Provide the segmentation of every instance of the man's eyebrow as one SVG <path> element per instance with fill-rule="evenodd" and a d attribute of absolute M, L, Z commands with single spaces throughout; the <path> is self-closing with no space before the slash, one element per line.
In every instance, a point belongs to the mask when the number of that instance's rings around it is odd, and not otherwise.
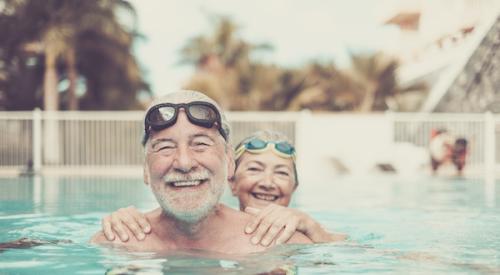
<path fill-rule="evenodd" d="M 193 139 L 201 137 L 202 138 L 208 138 L 213 141 L 214 141 L 214 137 L 206 133 L 196 133 L 198 134 L 194 134 L 190 136 L 190 139 Z"/>

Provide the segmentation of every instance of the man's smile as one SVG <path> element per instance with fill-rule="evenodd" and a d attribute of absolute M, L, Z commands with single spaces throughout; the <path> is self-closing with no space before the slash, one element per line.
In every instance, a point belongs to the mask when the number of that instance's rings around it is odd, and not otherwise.
<path fill-rule="evenodd" d="M 198 180 L 189 180 L 171 181 L 166 181 L 166 184 L 170 186 L 170 187 L 179 188 L 192 187 L 196 187 L 205 183 L 209 180 L 205 179 L 200 179 Z"/>

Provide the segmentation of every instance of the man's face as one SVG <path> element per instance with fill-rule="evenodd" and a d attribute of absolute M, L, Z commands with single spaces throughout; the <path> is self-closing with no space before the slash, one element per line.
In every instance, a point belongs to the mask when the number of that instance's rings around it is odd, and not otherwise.
<path fill-rule="evenodd" d="M 208 129 L 192 124 L 188 119 L 183 109 L 181 109 L 176 123 L 172 126 L 152 134 L 146 146 L 146 171 L 151 188 L 163 210 L 169 215 L 186 222 L 195 223 L 208 215 L 214 209 L 227 184 L 228 172 L 231 168 L 229 155 L 225 147 L 225 141 L 215 128 Z"/>

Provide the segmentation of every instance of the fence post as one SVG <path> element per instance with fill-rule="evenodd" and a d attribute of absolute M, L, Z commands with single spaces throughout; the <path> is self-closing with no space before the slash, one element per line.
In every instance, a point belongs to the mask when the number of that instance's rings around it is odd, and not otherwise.
<path fill-rule="evenodd" d="M 389 110 L 384 113 L 384 114 L 386 122 L 390 124 L 389 127 L 390 134 L 389 132 L 389 134 L 390 140 L 389 140 L 391 148 L 395 145 L 397 141 L 396 134 L 396 125 L 395 127 L 396 122 L 395 115 L 392 111 Z"/>
<path fill-rule="evenodd" d="M 33 169 L 35 173 L 40 172 L 42 165 L 42 156 L 41 158 L 42 150 L 42 145 L 41 141 L 42 137 L 42 114 L 40 108 L 35 108 L 33 111 L 32 134 L 33 135 L 32 140 L 32 145 Z"/>
<path fill-rule="evenodd" d="M 489 175 L 495 172 L 495 144 L 495 124 L 492 112 L 487 112 L 483 115 L 485 115 L 485 146 L 484 150 L 485 154 L 485 175 Z"/>

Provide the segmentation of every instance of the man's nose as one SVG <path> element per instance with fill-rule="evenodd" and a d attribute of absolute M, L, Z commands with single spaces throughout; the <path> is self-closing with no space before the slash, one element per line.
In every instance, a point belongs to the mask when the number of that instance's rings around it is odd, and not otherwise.
<path fill-rule="evenodd" d="M 176 152 L 175 158 L 173 164 L 173 168 L 178 171 L 184 173 L 189 172 L 195 168 L 196 166 L 196 161 L 193 157 L 192 153 L 187 146 L 179 146 L 177 151 Z"/>

